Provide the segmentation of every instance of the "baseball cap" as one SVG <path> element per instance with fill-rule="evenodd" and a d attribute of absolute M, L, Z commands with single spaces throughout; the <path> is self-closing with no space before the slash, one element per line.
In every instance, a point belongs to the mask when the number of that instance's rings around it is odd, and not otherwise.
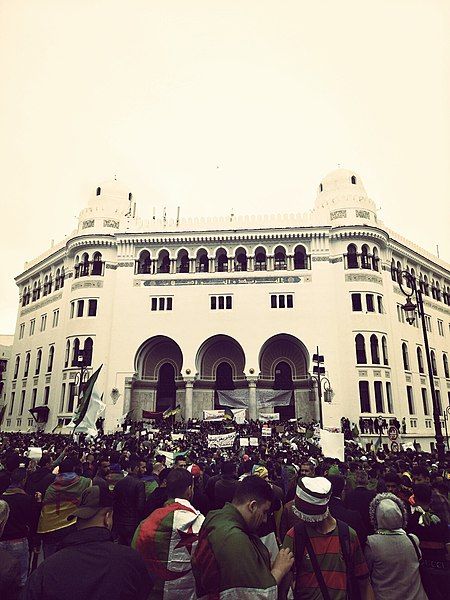
<path fill-rule="evenodd" d="M 69 522 L 77 518 L 86 519 L 90 519 L 102 508 L 112 508 L 113 504 L 113 496 L 109 489 L 94 485 L 88 488 L 83 491 L 79 505 L 67 519 Z"/>

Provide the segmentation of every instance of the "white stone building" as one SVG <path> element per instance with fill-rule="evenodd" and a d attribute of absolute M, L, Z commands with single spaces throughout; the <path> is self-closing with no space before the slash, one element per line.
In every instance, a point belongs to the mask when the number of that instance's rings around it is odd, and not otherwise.
<path fill-rule="evenodd" d="M 406 418 L 407 434 L 427 449 L 433 440 L 432 410 L 421 328 L 406 323 L 400 306 L 406 301 L 397 282 L 398 269 L 409 270 L 423 287 L 437 391 L 444 409 L 449 403 L 450 276 L 449 265 L 398 235 L 378 220 L 375 204 L 367 195 L 358 174 L 341 169 L 326 176 L 319 186 L 313 211 L 303 214 L 143 221 L 135 216 L 135 203 L 129 190 L 114 182 L 99 187 L 79 217 L 78 229 L 44 254 L 27 263 L 16 280 L 19 290 L 18 316 L 6 389 L 4 430 L 26 430 L 35 424 L 27 409 L 45 404 L 49 409 L 46 431 L 68 421 L 76 405 L 80 369 L 76 367 L 78 351 L 83 350 L 91 371 L 103 363 L 99 381 L 106 403 L 106 429 L 114 429 L 122 415 L 130 411 L 139 420 L 143 411 L 161 411 L 180 403 L 184 417 L 202 417 L 203 410 L 218 407 L 216 390 L 235 390 L 255 419 L 264 390 L 293 390 L 291 405 L 279 409 L 285 417 L 295 414 L 308 421 L 318 414 L 318 402 L 311 399 L 312 356 L 318 345 L 335 395 L 323 408 L 325 425 L 338 426 L 342 415 L 357 423 L 362 417 Z"/>

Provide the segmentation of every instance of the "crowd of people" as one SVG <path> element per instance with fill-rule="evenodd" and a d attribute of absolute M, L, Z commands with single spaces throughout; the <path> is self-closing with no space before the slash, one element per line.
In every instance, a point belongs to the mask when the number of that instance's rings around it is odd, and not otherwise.
<path fill-rule="evenodd" d="M 38 432 L 0 434 L 0 598 L 7 600 L 141 600 L 239 600 L 314 599 L 438 600 L 448 598 L 450 537 L 449 463 L 439 463 L 435 455 L 410 449 L 391 454 L 379 447 L 367 450 L 353 440 L 346 442 L 345 461 L 323 456 L 312 426 L 294 420 L 272 423 L 251 422 L 238 425 L 232 420 L 175 422 L 173 418 L 150 423 L 126 423 L 115 434 L 99 434 L 95 439 Z"/>

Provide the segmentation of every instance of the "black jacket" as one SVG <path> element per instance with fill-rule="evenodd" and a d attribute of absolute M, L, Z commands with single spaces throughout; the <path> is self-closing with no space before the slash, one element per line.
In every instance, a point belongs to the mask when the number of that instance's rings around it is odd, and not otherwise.
<path fill-rule="evenodd" d="M 371 502 L 375 496 L 375 492 L 369 490 L 363 486 L 357 486 L 355 489 L 348 493 L 345 499 L 345 507 L 352 510 L 359 512 L 367 531 L 367 534 L 373 534 L 373 529 L 369 515 L 369 507 Z"/>
<path fill-rule="evenodd" d="M 7 502 L 10 508 L 10 513 L 0 540 L 10 540 L 23 538 L 27 538 L 35 532 L 37 523 L 35 507 L 32 498 L 22 490 L 20 493 L 8 494 L 8 491 L 0 497 L 3 500 Z"/>
<path fill-rule="evenodd" d="M 358 536 L 358 537 L 361 546 L 363 549 L 367 541 L 367 530 L 359 512 L 345 508 L 343 501 L 337 497 L 331 497 L 329 503 L 329 509 L 332 516 L 336 519 L 342 521 L 354 529 Z"/>
<path fill-rule="evenodd" d="M 114 511 L 113 516 L 115 528 L 135 529 L 145 516 L 145 487 L 143 482 L 135 476 L 130 474 L 121 480 L 117 482 L 114 488 Z"/>
<path fill-rule="evenodd" d="M 152 581 L 143 561 L 136 551 L 126 546 L 114 544 L 109 530 L 101 527 L 93 527 L 87 529 L 76 531 L 66 537 L 63 544 L 63 548 L 45 560 L 30 576 L 25 591 L 24 600 L 143 600 L 147 598 L 152 586 Z"/>
<path fill-rule="evenodd" d="M 29 474 L 26 481 L 25 490 L 30 496 L 34 498 L 36 492 L 40 492 L 44 498 L 44 496 L 47 489 L 54 481 L 56 476 L 52 473 L 50 469 L 45 467 L 38 467 L 35 472 Z"/>

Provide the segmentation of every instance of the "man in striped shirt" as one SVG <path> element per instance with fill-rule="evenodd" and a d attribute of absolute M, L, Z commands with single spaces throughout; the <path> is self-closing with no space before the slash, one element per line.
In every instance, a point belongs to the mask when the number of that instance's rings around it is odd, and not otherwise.
<path fill-rule="evenodd" d="M 293 573 L 283 581 L 281 599 L 293 580 L 295 581 L 294 598 L 304 600 L 344 600 L 359 597 L 363 600 L 373 600 L 374 596 L 369 580 L 369 572 L 355 531 L 343 523 L 339 523 L 329 514 L 328 504 L 331 493 L 331 483 L 323 477 L 303 477 L 297 484 L 296 495 L 293 509 L 299 521 L 285 536 L 283 547 L 291 550 L 295 558 Z"/>

